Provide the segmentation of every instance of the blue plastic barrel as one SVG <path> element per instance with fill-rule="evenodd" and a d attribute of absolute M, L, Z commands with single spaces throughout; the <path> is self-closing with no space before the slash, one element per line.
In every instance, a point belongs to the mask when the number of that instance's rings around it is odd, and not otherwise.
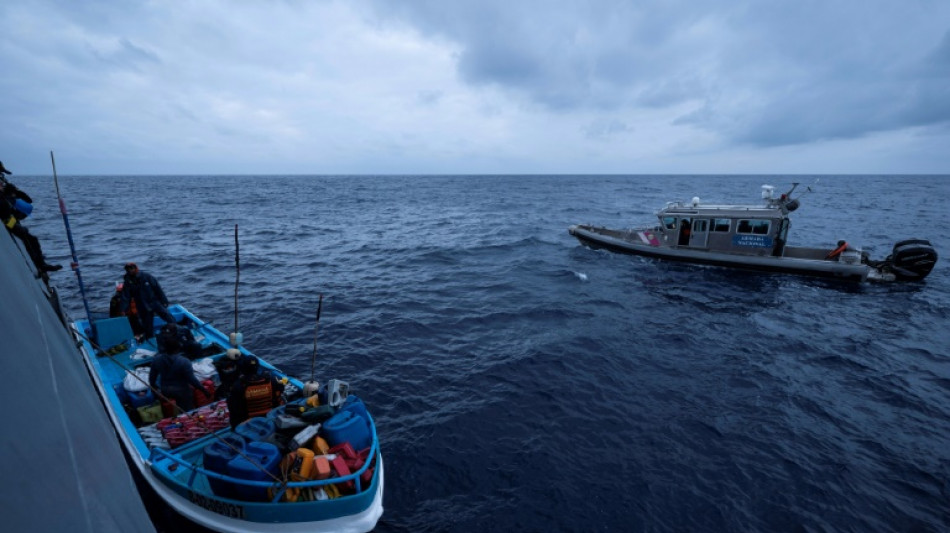
<path fill-rule="evenodd" d="M 234 430 L 235 433 L 245 438 L 248 442 L 255 441 L 265 441 L 274 435 L 276 428 L 274 420 L 266 417 L 254 417 L 238 425 Z"/>
<path fill-rule="evenodd" d="M 333 446 L 346 442 L 350 443 L 354 450 L 361 450 L 370 447 L 372 441 L 372 437 L 366 419 L 359 415 L 354 414 L 352 411 L 341 411 L 323 423 L 322 429 L 326 437 L 329 444 Z"/>
<path fill-rule="evenodd" d="M 136 408 L 139 407 L 153 404 L 155 401 L 155 397 L 149 388 L 143 391 L 128 391 L 128 395 L 131 406 Z"/>
<path fill-rule="evenodd" d="M 228 475 L 228 463 L 234 458 L 238 456 L 238 451 L 243 451 L 245 447 L 244 439 L 240 435 L 229 434 L 211 443 L 204 448 L 203 453 L 204 468 L 219 474 Z M 209 477 L 209 483 L 213 492 L 217 495 L 222 497 L 233 498 L 235 493 L 234 487 L 231 483 Z"/>
<path fill-rule="evenodd" d="M 120 402 L 126 404 L 130 403 L 130 397 L 128 391 L 126 391 L 122 383 L 118 383 L 113 386 L 113 388 Z"/>
<path fill-rule="evenodd" d="M 278 474 L 281 457 L 280 451 L 275 445 L 264 442 L 250 442 L 245 445 L 244 456 L 236 456 L 227 463 L 228 475 L 237 478 L 254 481 L 270 481 Z M 268 501 L 267 487 L 235 485 L 235 498 L 247 501 Z"/>
<path fill-rule="evenodd" d="M 341 408 L 341 411 L 348 411 L 363 418 L 368 423 L 370 418 L 365 405 L 356 395 L 348 395 Z"/>

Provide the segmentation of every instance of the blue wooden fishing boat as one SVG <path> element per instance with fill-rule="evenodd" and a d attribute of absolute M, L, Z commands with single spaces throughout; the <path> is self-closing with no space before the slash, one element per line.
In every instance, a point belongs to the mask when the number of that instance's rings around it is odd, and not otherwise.
<path fill-rule="evenodd" d="M 373 529 L 381 515 L 384 484 L 383 462 L 374 421 L 361 400 L 342 381 L 330 380 L 310 397 L 307 385 L 259 358 L 260 367 L 285 383 L 284 404 L 232 428 L 228 421 L 228 406 L 226 400 L 212 401 L 187 412 L 165 412 L 156 392 L 146 388 L 148 368 L 157 349 L 154 339 L 138 345 L 128 319 L 124 317 L 96 320 L 94 329 L 86 319 L 71 323 L 95 385 L 133 467 L 164 502 L 185 519 L 211 530 L 226 532 L 272 531 L 277 532 L 365 532 Z M 255 357 L 243 346 L 176 303 L 168 308 L 179 328 L 187 331 L 201 348 L 196 367 L 239 353 L 242 358 Z M 219 376 L 204 376 L 210 392 Z M 156 318 L 156 332 L 163 322 Z"/>

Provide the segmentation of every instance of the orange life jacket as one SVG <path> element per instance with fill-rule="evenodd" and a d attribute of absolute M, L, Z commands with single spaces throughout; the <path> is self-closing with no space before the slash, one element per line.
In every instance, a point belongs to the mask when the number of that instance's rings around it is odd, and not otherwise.
<path fill-rule="evenodd" d="M 274 391 L 270 379 L 265 379 L 261 382 L 251 381 L 246 386 L 244 393 L 247 409 L 247 413 L 249 418 L 267 415 L 268 411 L 274 407 Z"/>

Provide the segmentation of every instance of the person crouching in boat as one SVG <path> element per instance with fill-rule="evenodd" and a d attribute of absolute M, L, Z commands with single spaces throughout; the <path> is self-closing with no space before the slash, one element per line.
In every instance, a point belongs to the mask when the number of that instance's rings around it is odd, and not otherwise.
<path fill-rule="evenodd" d="M 131 262 L 126 264 L 124 268 L 126 273 L 123 280 L 123 287 L 121 293 L 120 312 L 124 313 L 129 309 L 130 303 L 134 300 L 144 331 L 144 340 L 154 337 L 153 316 L 157 315 L 168 323 L 175 323 L 174 319 L 167 309 L 168 300 L 156 278 L 148 273 L 139 270 L 136 264 Z"/>
<path fill-rule="evenodd" d="M 156 343 L 159 351 L 163 350 L 163 344 L 171 342 L 176 347 L 177 351 L 190 360 L 196 359 L 200 357 L 202 352 L 202 348 L 201 344 L 197 342 L 189 327 L 172 322 L 163 325 L 156 339 Z"/>
<path fill-rule="evenodd" d="M 164 325 L 161 334 L 164 339 L 161 348 L 151 366 L 149 374 L 149 384 L 153 389 L 157 388 L 164 397 L 176 401 L 176 405 L 186 412 L 194 408 L 194 396 L 190 388 L 194 387 L 207 397 L 205 389 L 195 375 L 191 361 L 181 354 L 181 348 L 174 331 L 175 325 L 173 323 Z"/>
<path fill-rule="evenodd" d="M 220 380 L 220 384 L 215 389 L 214 399 L 219 400 L 228 398 L 230 391 L 241 375 L 241 371 L 244 361 L 255 356 L 242 354 L 236 347 L 228 349 L 225 357 L 221 357 L 215 360 L 213 364 Z"/>
<path fill-rule="evenodd" d="M 257 358 L 253 356 L 247 356 L 242 362 L 240 370 L 241 374 L 236 383 L 232 386 L 227 398 L 231 427 L 235 428 L 241 423 L 250 418 L 266 415 L 268 411 L 280 405 L 285 385 L 268 371 L 261 369 Z"/>

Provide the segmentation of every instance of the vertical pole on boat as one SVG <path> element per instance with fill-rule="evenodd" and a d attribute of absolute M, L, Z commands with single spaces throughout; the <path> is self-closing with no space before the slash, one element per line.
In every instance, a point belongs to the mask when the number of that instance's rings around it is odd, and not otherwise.
<path fill-rule="evenodd" d="M 318 308 L 316 314 L 316 318 L 314 338 L 314 344 L 311 365 L 311 379 L 304 386 L 304 396 L 311 396 L 317 392 L 319 385 L 314 379 L 315 371 L 315 361 L 317 353 L 317 341 L 319 326 L 319 322 L 321 314 L 323 294 L 319 294 Z"/>
<path fill-rule="evenodd" d="M 239 245 L 238 232 L 238 225 L 235 224 L 234 234 L 235 244 L 235 254 L 236 276 L 234 298 L 235 302 L 234 321 L 234 331 L 239 332 L 238 325 L 239 327 L 238 318 L 238 288 L 240 277 Z"/>
<path fill-rule="evenodd" d="M 51 160 L 55 186 L 59 205 L 63 220 L 71 253 L 72 260 L 71 267 L 75 271 L 87 319 L 90 325 L 91 335 L 91 339 L 94 344 L 98 342 L 96 327 L 91 315 L 85 291 L 75 247 L 70 226 L 66 207 L 59 188 L 58 179 L 53 151 L 50 151 Z"/>
<path fill-rule="evenodd" d="M 234 232 L 235 250 L 235 256 L 236 276 L 234 294 L 234 329 L 230 336 L 230 344 L 236 349 L 243 341 L 242 335 L 239 333 L 238 304 L 238 295 L 240 275 L 239 247 L 238 232 L 238 225 L 235 224 Z M 239 352 L 237 354 L 239 357 Z"/>

